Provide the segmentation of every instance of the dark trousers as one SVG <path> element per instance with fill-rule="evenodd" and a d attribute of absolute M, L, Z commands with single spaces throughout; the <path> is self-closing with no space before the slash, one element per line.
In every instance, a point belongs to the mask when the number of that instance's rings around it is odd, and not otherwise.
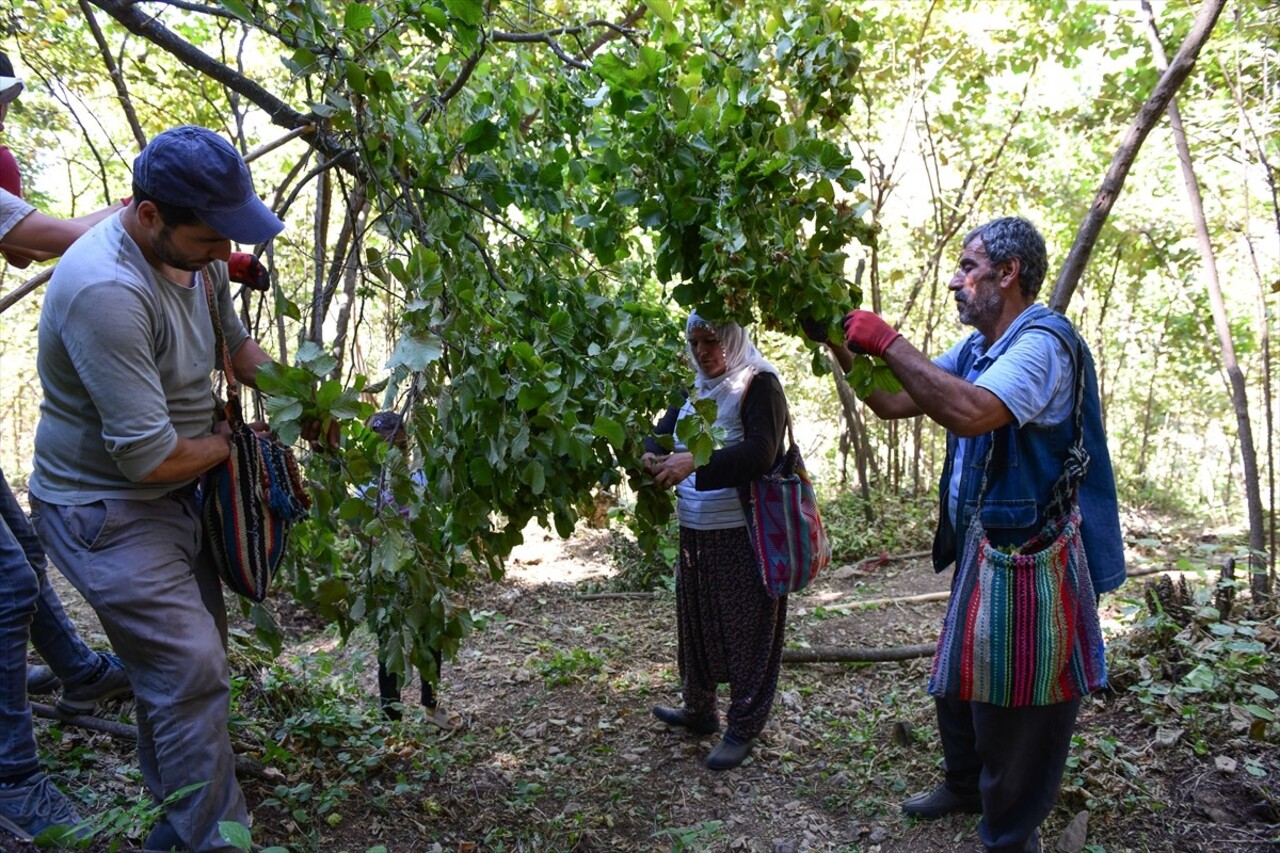
<path fill-rule="evenodd" d="M 378 677 L 380 697 L 384 707 L 401 701 L 403 682 L 406 678 L 389 671 L 385 659 L 380 656 L 378 660 Z M 429 680 L 420 676 L 421 690 L 421 705 L 429 710 L 436 708 L 437 703 L 432 686 Z M 436 663 L 437 677 L 441 670 L 443 660 L 441 651 L 433 650 L 433 656 Z"/>
<path fill-rule="evenodd" d="M 983 703 L 941 698 L 934 700 L 944 755 L 947 787 L 957 794 L 980 794 L 984 813 L 979 826 L 979 836 L 987 851 L 1038 851 L 1039 841 L 1038 827 L 1054 806 L 1068 754 L 1080 700 L 1045 706 L 1009 708 Z"/>
<path fill-rule="evenodd" d="M 761 581 L 755 554 L 745 527 L 716 530 L 696 530 L 681 525 L 679 565 L 676 586 L 676 603 L 678 636 L 677 653 L 684 705 L 694 716 L 704 719 L 717 716 L 717 684 L 729 683 L 730 702 L 726 713 L 726 733 L 745 741 L 758 737 L 766 724 L 776 693 L 784 641 L 787 598 L 771 599 Z"/>

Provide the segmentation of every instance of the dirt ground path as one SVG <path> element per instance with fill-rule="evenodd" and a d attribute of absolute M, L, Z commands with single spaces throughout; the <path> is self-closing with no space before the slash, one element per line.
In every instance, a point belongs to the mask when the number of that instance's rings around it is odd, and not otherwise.
<path fill-rule="evenodd" d="M 649 598 L 584 599 L 580 591 L 611 576 L 607 532 L 585 530 L 567 543 L 534 527 L 510 561 L 505 581 L 481 586 L 471 608 L 486 619 L 442 675 L 443 701 L 464 723 L 457 732 L 440 732 L 411 707 L 403 724 L 388 727 L 388 747 L 324 815 L 286 809 L 274 784 L 247 779 L 245 789 L 255 816 L 255 836 L 295 851 L 480 851 L 866 851 L 870 853 L 977 851 L 976 817 L 959 816 L 930 823 L 905 820 L 897 808 L 902 798 L 940 779 L 940 754 L 926 687 L 929 659 L 867 665 L 821 664 L 785 665 L 772 718 L 748 762 L 736 770 L 714 774 L 702 764 L 715 738 L 698 740 L 670 730 L 650 716 L 651 705 L 678 703 L 673 597 L 668 593 Z M 1260 799 L 1256 787 L 1225 785 L 1201 762 L 1173 751 L 1149 755 L 1154 732 L 1104 697 L 1087 701 L 1079 729 L 1082 737 L 1057 808 L 1044 825 L 1047 850 L 1052 850 L 1073 818 L 1087 815 L 1089 852 L 1271 850 L 1267 828 L 1245 814 Z M 932 642 L 943 613 L 941 601 L 849 609 L 852 602 L 946 590 L 948 575 L 936 576 L 921 558 L 837 567 L 789 604 L 788 644 L 888 647 Z M 348 701 L 372 707 L 376 689 L 368 638 L 340 645 L 330 630 L 297 636 L 284 657 L 323 653 L 336 669 L 355 672 L 359 694 Z M 1115 762 L 1097 752 L 1099 741 L 1123 753 L 1148 754 L 1138 776 L 1117 772 Z M 71 591 L 64 598 L 92 641 L 102 641 L 92 616 Z M 1280 774 L 1280 756 L 1270 756 L 1271 768 Z M 317 786 L 334 774 L 319 768 Z M 130 761 L 127 749 L 118 749 L 121 766 Z M 104 761 L 102 771 L 128 774 Z"/>

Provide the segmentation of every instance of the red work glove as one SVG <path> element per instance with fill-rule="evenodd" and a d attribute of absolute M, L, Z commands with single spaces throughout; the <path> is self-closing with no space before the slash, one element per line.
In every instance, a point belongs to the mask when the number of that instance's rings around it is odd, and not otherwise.
<path fill-rule="evenodd" d="M 872 311 L 855 310 L 848 313 L 844 320 L 846 342 L 851 350 L 881 357 L 893 342 L 900 337 L 899 333 Z"/>
<path fill-rule="evenodd" d="M 232 252 L 228 261 L 229 276 L 231 280 L 245 285 L 251 289 L 259 291 L 267 291 L 270 286 L 268 269 L 250 253 Z"/>

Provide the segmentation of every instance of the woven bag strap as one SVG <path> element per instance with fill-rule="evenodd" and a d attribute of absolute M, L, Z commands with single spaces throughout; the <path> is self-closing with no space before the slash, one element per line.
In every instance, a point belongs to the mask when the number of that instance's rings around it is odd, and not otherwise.
<path fill-rule="evenodd" d="M 201 272 L 209 312 L 215 335 L 215 346 L 227 384 L 227 414 L 232 426 L 237 428 L 243 421 L 243 416 L 238 384 L 235 375 L 232 361 L 223 330 L 213 285 L 212 264 L 205 266 Z"/>
<path fill-rule="evenodd" d="M 1078 487 L 1083 482 L 1090 460 L 1083 441 L 1083 416 L 1085 355 L 1083 341 L 1075 332 L 1074 375 L 1074 434 L 1072 443 L 1068 448 L 1063 470 L 1053 484 L 1050 500 L 1046 507 L 1046 517 L 1056 518 L 1066 514 L 1074 501 Z M 989 465 L 995 442 L 993 431 L 983 461 L 983 476 L 978 496 L 978 509 L 980 513 L 989 480 Z"/>

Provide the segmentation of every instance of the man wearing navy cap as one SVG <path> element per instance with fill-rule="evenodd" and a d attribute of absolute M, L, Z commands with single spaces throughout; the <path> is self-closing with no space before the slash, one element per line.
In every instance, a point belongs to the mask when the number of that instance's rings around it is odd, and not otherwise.
<path fill-rule="evenodd" d="M 233 850 L 217 829 L 222 820 L 248 825 L 249 813 L 236 779 L 228 726 L 230 692 L 224 603 L 218 576 L 203 546 L 195 479 L 229 456 L 229 429 L 215 422 L 211 374 L 218 364 L 203 277 L 209 274 L 236 377 L 250 386 L 268 357 L 247 333 L 234 309 L 226 265 L 232 242 L 255 244 L 271 241 L 285 226 L 256 195 L 245 162 L 230 144 L 208 129 L 186 126 L 159 134 L 134 161 L 134 196 L 129 207 L 89 231 L 64 256 L 49 284 L 39 324 L 38 370 L 44 393 L 30 484 L 33 523 L 54 562 L 93 607 L 131 679 L 137 699 L 138 753 L 144 781 L 158 803 L 189 786 L 204 785 L 170 804 L 143 846 L 147 849 Z"/>

